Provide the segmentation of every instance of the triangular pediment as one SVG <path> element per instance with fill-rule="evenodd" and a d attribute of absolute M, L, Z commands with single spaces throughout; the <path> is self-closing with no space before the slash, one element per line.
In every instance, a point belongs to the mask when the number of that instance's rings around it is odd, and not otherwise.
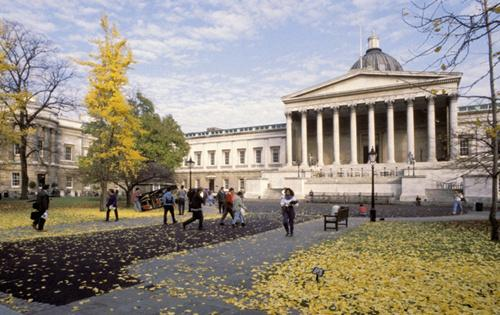
<path fill-rule="evenodd" d="M 455 78 L 460 81 L 461 73 L 455 73 L 419 72 L 403 72 L 401 71 L 389 72 L 359 70 L 357 71 L 351 71 L 344 75 L 334 79 L 303 90 L 281 97 L 284 102 L 306 98 L 322 97 L 328 95 L 336 95 L 346 93 L 352 93 L 358 91 L 361 93 L 372 90 L 385 89 L 389 87 L 400 88 L 422 84 L 436 82 L 437 80 Z"/>

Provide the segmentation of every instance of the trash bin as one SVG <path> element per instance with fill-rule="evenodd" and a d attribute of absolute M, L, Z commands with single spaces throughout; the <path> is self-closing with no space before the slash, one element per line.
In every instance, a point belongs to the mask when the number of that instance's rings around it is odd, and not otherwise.
<path fill-rule="evenodd" d="M 483 211 L 483 203 L 479 202 L 476 202 L 475 205 L 475 211 Z"/>

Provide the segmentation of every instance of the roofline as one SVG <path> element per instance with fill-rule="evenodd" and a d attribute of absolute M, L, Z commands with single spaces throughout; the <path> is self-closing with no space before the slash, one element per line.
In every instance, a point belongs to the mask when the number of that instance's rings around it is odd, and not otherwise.
<path fill-rule="evenodd" d="M 347 73 L 330 80 L 318 84 L 281 97 L 282 102 L 286 104 L 293 98 L 298 98 L 302 95 L 312 92 L 326 86 L 343 81 L 355 76 L 363 74 L 378 76 L 394 76 L 429 77 L 443 79 L 454 79 L 459 82 L 463 74 L 460 72 L 451 72 L 447 73 L 439 72 L 410 71 L 383 71 L 360 69 L 355 69 L 347 72 Z M 362 89 L 341 93 L 349 93 L 345 95 L 354 94 L 351 92 L 358 93 L 361 91 L 366 91 Z M 330 97 L 335 95 L 335 93 L 329 94 L 327 95 Z M 426 83 L 431 83 L 435 81 L 425 82 Z M 365 89 L 368 90 L 372 90 L 375 88 Z M 400 84 L 390 86 L 399 86 Z"/>
<path fill-rule="evenodd" d="M 201 137 L 208 137 L 217 136 L 232 135 L 243 134 L 251 132 L 268 132 L 273 131 L 282 130 L 286 129 L 286 123 L 276 123 L 278 124 L 258 125 L 256 126 L 242 127 L 223 129 L 208 131 L 195 132 L 185 133 L 185 137 L 191 139 Z"/>

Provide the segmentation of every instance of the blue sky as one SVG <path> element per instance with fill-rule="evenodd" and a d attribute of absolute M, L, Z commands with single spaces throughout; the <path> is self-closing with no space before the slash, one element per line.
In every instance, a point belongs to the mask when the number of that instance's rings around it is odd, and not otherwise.
<path fill-rule="evenodd" d="M 88 42 L 93 38 L 100 37 L 99 18 L 105 13 L 128 41 L 136 61 L 129 73 L 129 92 L 138 90 L 154 101 L 160 114 L 172 114 L 185 132 L 204 130 L 208 127 L 225 128 L 284 122 L 283 106 L 279 97 L 346 73 L 359 56 L 359 25 L 362 26 L 364 52 L 368 35 L 373 31 L 379 35 L 382 49 L 400 61 L 406 70 L 423 70 L 430 59 L 422 59 L 406 64 L 423 37 L 403 22 L 401 12 L 410 6 L 409 1 L 395 0 L 309 0 L 258 0 L 240 1 L 230 0 L 128 1 L 100 0 L 78 1 L 43 0 L 20 1 L 0 0 L 0 17 L 22 23 L 31 30 L 45 34 L 59 49 L 63 58 L 88 59 L 88 54 L 96 48 Z M 482 50 L 477 49 L 467 63 L 455 70 L 464 72 L 463 84 L 470 82 L 484 71 L 486 63 Z M 73 82 L 76 98 L 82 101 L 86 83 L 86 69 L 75 65 L 78 77 Z M 470 12 L 472 1 L 448 0 L 460 12 Z M 481 82 L 472 92 L 476 94 L 484 94 L 488 92 L 486 82 Z"/>

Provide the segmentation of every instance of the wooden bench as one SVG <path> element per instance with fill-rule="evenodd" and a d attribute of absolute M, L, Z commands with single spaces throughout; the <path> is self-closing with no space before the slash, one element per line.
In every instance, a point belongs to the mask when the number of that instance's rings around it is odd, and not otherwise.
<path fill-rule="evenodd" d="M 345 226 L 347 227 L 348 225 L 349 207 L 341 206 L 336 215 L 324 215 L 324 232 L 328 229 L 334 229 L 334 227 L 329 226 L 329 224 L 335 224 L 335 228 L 338 232 L 338 227 L 339 223 L 345 221 Z"/>

